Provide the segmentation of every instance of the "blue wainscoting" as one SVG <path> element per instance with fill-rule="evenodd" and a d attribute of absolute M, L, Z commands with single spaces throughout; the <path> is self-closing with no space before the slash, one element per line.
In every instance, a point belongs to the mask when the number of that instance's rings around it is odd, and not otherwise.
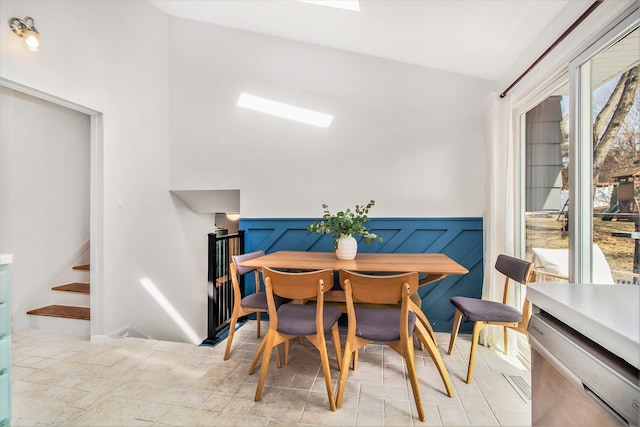
<path fill-rule="evenodd" d="M 482 290 L 483 270 L 483 229 L 482 218 L 379 218 L 370 220 L 366 225 L 369 230 L 383 237 L 383 242 L 368 244 L 360 241 L 358 251 L 364 253 L 444 253 L 468 269 L 470 273 L 460 276 L 450 276 L 437 282 L 421 287 L 419 291 L 423 301 L 422 308 L 432 325 L 434 330 L 440 332 L 450 332 L 455 311 L 449 301 L 451 297 L 459 295 L 480 298 Z M 312 233 L 306 230 L 307 225 L 316 219 L 241 219 L 239 228 L 245 231 L 245 252 L 263 250 L 267 253 L 283 250 L 318 251 L 333 251 L 333 244 L 330 236 Z M 461 332 L 470 333 L 473 326 L 471 322 L 463 321 Z M 249 292 L 254 280 L 246 280 Z"/>

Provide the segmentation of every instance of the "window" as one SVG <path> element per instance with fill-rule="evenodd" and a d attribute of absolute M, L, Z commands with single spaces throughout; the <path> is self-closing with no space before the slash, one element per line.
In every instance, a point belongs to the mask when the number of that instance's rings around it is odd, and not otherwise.
<path fill-rule="evenodd" d="M 544 91 L 530 107 L 519 115 L 520 134 L 524 147 L 523 156 L 522 247 L 526 258 L 534 261 L 544 280 L 589 283 L 638 283 L 640 268 L 640 92 L 639 88 L 640 52 L 640 31 L 637 10 L 593 45 L 569 65 L 569 72 Z"/>
<path fill-rule="evenodd" d="M 569 86 L 565 76 L 551 92 L 521 116 L 521 127 L 523 131 L 525 147 L 525 189 L 524 214 L 525 258 L 536 262 L 538 267 L 544 267 L 550 273 L 561 275 L 568 275 L 568 250 L 569 246 L 568 227 L 570 190 L 569 183 L 569 117 L 568 104 Z M 554 255 L 565 261 L 562 266 L 560 261 L 554 262 L 555 268 L 549 265 L 553 261 Z M 553 279 L 550 274 L 547 279 Z"/>

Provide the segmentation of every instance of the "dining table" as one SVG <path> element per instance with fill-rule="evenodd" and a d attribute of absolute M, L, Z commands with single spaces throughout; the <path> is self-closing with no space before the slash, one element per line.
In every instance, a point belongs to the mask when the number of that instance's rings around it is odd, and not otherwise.
<path fill-rule="evenodd" d="M 360 253 L 352 260 L 341 260 L 332 252 L 296 251 L 277 251 L 266 255 L 241 262 L 240 267 L 259 269 L 266 267 L 274 269 L 302 271 L 309 271 L 327 269 L 338 271 L 342 269 L 362 273 L 395 273 L 418 272 L 422 277 L 419 282 L 421 286 L 429 284 L 442 279 L 450 275 L 462 275 L 469 273 L 467 269 L 443 253 Z M 431 325 L 423 311 L 411 298 L 410 307 L 420 321 L 416 323 L 417 336 L 430 354 L 440 374 L 449 396 L 453 398 L 453 388 L 446 368 L 437 347 L 437 341 Z M 325 293 L 324 301 L 338 303 L 345 303 L 344 291 L 335 287 Z"/>
<path fill-rule="evenodd" d="M 417 272 L 427 276 L 420 280 L 420 285 L 427 284 L 451 275 L 460 275 L 468 273 L 467 269 L 443 253 L 359 253 L 354 260 L 339 260 L 333 252 L 295 251 L 278 251 L 242 262 L 239 266 L 257 268 L 267 267 L 277 269 L 307 270 L 330 269 L 337 271 L 342 269 L 364 273 L 394 273 Z"/>

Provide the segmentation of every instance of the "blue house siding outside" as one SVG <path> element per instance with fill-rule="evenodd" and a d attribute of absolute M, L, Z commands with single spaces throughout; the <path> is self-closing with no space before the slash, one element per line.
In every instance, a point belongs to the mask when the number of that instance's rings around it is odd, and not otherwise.
<path fill-rule="evenodd" d="M 359 241 L 358 252 L 363 253 L 443 253 L 468 269 L 469 274 L 451 276 L 420 288 L 419 293 L 422 299 L 422 308 L 435 330 L 441 332 L 450 332 L 455 308 L 450 303 L 450 298 L 457 295 L 480 298 L 482 290 L 483 270 L 483 229 L 482 218 L 378 218 L 369 220 L 366 227 L 372 232 L 383 237 L 383 241 L 370 244 Z M 309 219 L 240 219 L 240 229 L 245 231 L 245 252 L 263 250 L 267 253 L 283 250 L 314 251 L 332 252 L 334 247 L 331 236 L 312 233 L 306 230 L 307 226 L 317 218 Z M 461 332 L 471 332 L 472 323 L 463 321 Z M 253 280 L 246 280 L 247 287 L 253 286 Z"/>

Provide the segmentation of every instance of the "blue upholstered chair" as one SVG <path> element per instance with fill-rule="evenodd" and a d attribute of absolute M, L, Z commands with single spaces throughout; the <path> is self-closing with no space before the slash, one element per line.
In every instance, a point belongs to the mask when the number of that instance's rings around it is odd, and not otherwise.
<path fill-rule="evenodd" d="M 508 354 L 507 333 L 508 329 L 513 329 L 526 335 L 531 309 L 531 303 L 525 298 L 522 309 L 518 309 L 508 304 L 509 284 L 511 280 L 526 285 L 535 277 L 533 263 L 502 254 L 497 257 L 495 269 L 505 275 L 505 280 L 502 303 L 493 301 L 458 296 L 451 298 L 450 302 L 456 307 L 448 352 L 450 355 L 454 347 L 461 321 L 463 316 L 474 322 L 471 350 L 466 381 L 471 384 L 474 368 L 475 358 L 480 331 L 487 325 L 494 325 L 503 326 L 504 340 L 504 353 Z"/>
<path fill-rule="evenodd" d="M 357 357 L 359 349 L 372 342 L 384 342 L 405 359 L 407 370 L 420 420 L 424 421 L 425 417 L 419 389 L 415 365 L 413 335 L 417 317 L 409 308 L 410 296 L 416 293 L 419 285 L 418 273 L 410 273 L 386 276 L 371 276 L 340 270 L 341 285 L 344 287 L 348 320 L 348 328 L 336 399 L 337 407 L 341 406 L 350 365 L 353 355 L 353 369 L 357 369 Z M 382 304 L 388 307 L 357 305 L 357 303 Z"/>
<path fill-rule="evenodd" d="M 259 272 L 252 268 L 241 267 L 239 264 L 245 261 L 265 255 L 263 250 L 253 252 L 232 257 L 232 263 L 230 263 L 230 271 L 233 287 L 234 302 L 232 315 L 229 327 L 229 332 L 224 356 L 224 360 L 229 359 L 234 334 L 239 317 L 256 313 L 257 323 L 257 337 L 259 338 L 261 334 L 260 321 L 260 313 L 268 311 L 267 300 L 266 294 L 260 291 L 260 281 Z M 240 277 L 252 272 L 255 271 L 255 293 L 250 294 L 242 298 L 239 281 Z M 275 297 L 276 307 L 287 301 L 279 297 Z"/>
<path fill-rule="evenodd" d="M 285 343 L 284 365 L 288 365 L 288 340 L 297 337 L 306 337 L 319 351 L 331 411 L 336 411 L 325 333 L 331 331 L 339 368 L 341 360 L 341 348 L 337 323 L 343 311 L 337 306 L 324 306 L 324 293 L 333 287 L 333 270 L 325 270 L 297 273 L 282 272 L 263 267 L 262 271 L 266 290 L 269 318 L 269 330 L 260 344 L 249 369 L 250 375 L 254 372 L 261 357 L 262 364 L 254 401 L 260 400 L 268 370 L 271 354 L 274 347 L 278 348 L 279 344 Z M 277 307 L 275 303 L 277 296 L 292 300 L 292 302 Z M 315 303 L 304 304 L 308 300 L 315 300 Z"/>

